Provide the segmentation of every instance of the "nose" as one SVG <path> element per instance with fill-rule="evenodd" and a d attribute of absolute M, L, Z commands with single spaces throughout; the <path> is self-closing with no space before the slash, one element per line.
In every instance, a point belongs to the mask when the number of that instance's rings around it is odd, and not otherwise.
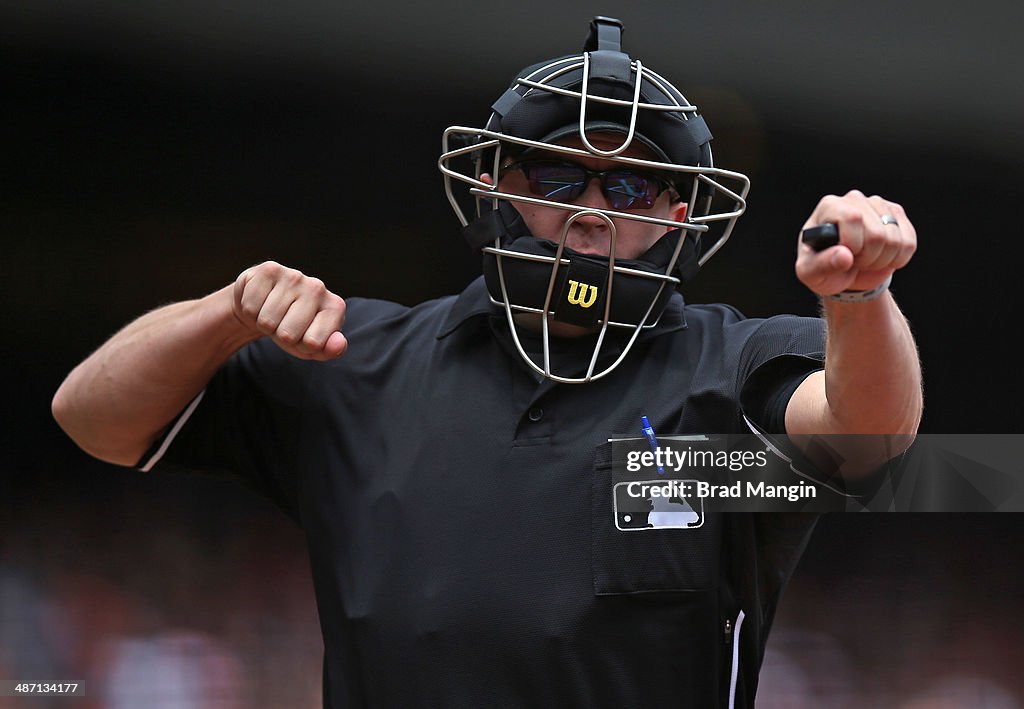
<path fill-rule="evenodd" d="M 607 199 L 601 188 L 601 182 L 596 176 L 592 176 L 583 192 L 573 203 L 581 207 L 604 210 L 610 209 Z M 607 223 L 601 218 L 596 215 L 583 215 L 574 222 L 574 226 L 578 226 L 586 231 L 595 230 L 607 230 Z"/>
<path fill-rule="evenodd" d="M 599 209 L 608 209 L 610 208 L 606 197 L 601 187 L 601 180 L 595 175 L 590 175 L 585 190 L 575 202 L 580 206 L 584 206 Z"/>
<path fill-rule="evenodd" d="M 569 227 L 566 245 L 579 252 L 601 256 L 608 256 L 611 248 L 611 236 L 608 223 L 603 217 L 597 214 L 582 214 L 574 219 Z M 610 208 L 601 187 L 600 180 L 592 177 L 584 191 L 577 199 L 573 200 L 573 204 L 579 207 L 598 210 L 606 210 Z M 570 219 L 569 212 L 566 212 L 566 220 Z"/>

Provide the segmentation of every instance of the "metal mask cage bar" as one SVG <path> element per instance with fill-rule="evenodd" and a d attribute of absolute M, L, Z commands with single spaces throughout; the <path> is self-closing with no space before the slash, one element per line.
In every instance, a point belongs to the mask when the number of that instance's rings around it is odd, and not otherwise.
<path fill-rule="evenodd" d="M 581 139 L 587 150 L 596 155 L 607 157 L 615 156 L 626 150 L 634 138 L 637 118 L 640 110 L 666 111 L 684 113 L 696 113 L 696 107 L 688 102 L 683 95 L 668 82 L 653 72 L 645 69 L 639 59 L 629 62 L 629 70 L 633 77 L 633 100 L 618 99 L 589 93 L 591 52 L 583 52 L 581 60 L 574 57 L 557 60 L 537 69 L 528 76 L 516 80 L 517 87 L 525 86 L 529 89 L 521 95 L 525 98 L 533 91 L 543 91 L 577 99 L 580 105 L 578 126 Z M 585 126 L 589 102 L 629 108 L 630 114 L 626 136 L 620 146 L 611 150 L 600 150 L 590 143 Z M 640 101 L 644 81 L 657 88 L 663 96 L 668 97 L 673 103 L 657 104 Z M 564 75 L 581 70 L 582 79 L 579 91 L 552 85 L 554 81 Z M 541 74 L 542 82 L 532 79 Z M 560 64 L 567 64 L 558 69 L 553 69 Z"/>
<path fill-rule="evenodd" d="M 557 256 L 547 256 L 525 253 L 493 247 L 486 247 L 481 251 L 495 255 L 501 277 L 502 258 L 512 258 L 550 264 L 556 274 L 558 266 L 570 266 L 570 260 Z M 673 276 L 642 271 L 616 265 L 610 257 L 609 277 L 618 274 L 658 281 L 662 287 L 670 284 L 674 288 L 680 284 L 680 280 Z M 545 313 L 545 309 L 527 306 L 511 302 L 507 295 L 507 290 L 503 287 L 503 300 L 499 301 L 491 297 L 491 302 L 517 312 L 540 314 Z M 635 323 L 620 322 L 609 319 L 609 315 L 606 311 L 605 317 L 597 321 L 612 327 L 624 329 L 637 327 Z M 647 322 L 646 316 L 641 323 L 642 328 L 654 327 L 660 321 L 660 316 L 652 322 Z M 592 210 L 585 210 L 569 218 L 570 223 L 583 214 L 601 214 Z M 681 240 L 673 256 L 673 265 L 682 246 Z M 663 288 L 659 288 L 654 300 L 660 297 Z M 610 298 L 610 287 L 608 293 Z"/>
<path fill-rule="evenodd" d="M 474 161 L 473 175 L 449 167 L 453 160 L 491 149 L 495 150 L 491 173 L 497 176 L 504 142 L 574 157 L 595 157 L 590 151 L 521 138 L 485 129 L 453 126 L 445 130 L 442 140 L 442 153 L 437 164 L 444 177 L 446 196 L 462 226 L 466 226 L 469 221 L 453 189 L 456 182 L 468 184 L 467 193 L 476 198 L 477 216 L 483 212 L 481 200 L 490 200 L 493 208 L 497 200 L 526 202 L 576 212 L 585 209 L 576 205 L 498 191 L 496 184 L 485 183 L 480 178 L 484 170 L 480 160 Z M 684 221 L 661 220 L 635 213 L 599 210 L 610 217 L 660 224 L 695 232 L 708 233 L 711 224 L 722 223 L 722 232 L 698 259 L 700 267 L 727 242 L 737 219 L 744 211 L 751 181 L 741 173 L 715 167 L 698 167 L 616 155 L 603 158 L 615 163 L 659 171 L 692 175 L 694 179 L 688 204 L 692 207 L 697 203 L 698 183 L 705 185 L 731 205 L 727 210 L 700 214 L 688 209 Z M 450 147 L 456 135 L 467 144 L 456 148 Z M 727 181 L 735 184 L 733 189 L 722 183 Z"/>
<path fill-rule="evenodd" d="M 542 365 L 537 364 L 523 346 L 519 332 L 520 325 L 516 323 L 512 310 L 525 310 L 511 304 L 505 279 L 501 255 L 496 258 L 500 285 L 504 302 L 491 301 L 499 305 L 504 305 L 507 319 L 515 347 L 523 360 L 537 373 L 556 382 L 568 384 L 586 383 L 604 377 L 619 365 L 631 349 L 636 339 L 644 328 L 650 326 L 647 321 L 667 282 L 678 281 L 677 279 L 623 269 L 615 265 L 616 228 L 611 219 L 600 210 L 582 210 L 568 218 L 562 229 L 555 257 L 535 257 L 539 259 L 552 262 L 552 267 L 543 309 L 524 309 L 529 312 L 539 313 L 541 321 Z M 577 219 L 586 215 L 594 215 L 604 220 L 609 228 L 610 240 L 609 268 L 606 284 L 607 289 L 604 304 L 604 316 L 584 377 L 566 377 L 553 373 L 551 366 L 549 321 L 553 314 L 550 307 L 560 265 L 569 260 L 563 260 L 562 255 L 570 226 Z M 640 322 L 635 325 L 625 323 L 621 326 L 632 328 L 632 333 L 616 359 L 600 372 L 594 372 L 603 346 L 608 327 L 616 324 L 609 321 L 614 274 L 621 271 L 633 272 L 649 277 L 663 279 L 659 289 Z M 506 256 L 517 258 L 528 255 L 500 250 Z M 678 256 L 681 240 L 672 259 L 672 265 Z"/>
<path fill-rule="evenodd" d="M 442 173 L 448 199 L 463 228 L 470 224 L 454 188 L 457 183 L 465 185 L 462 199 L 473 198 L 477 217 L 483 216 L 485 201 L 497 210 L 499 202 L 535 204 L 571 212 L 561 228 L 554 256 L 515 251 L 502 246 L 503 234 L 495 234 L 493 246 L 484 246 L 482 252 L 494 256 L 502 300 L 490 299 L 504 308 L 514 343 L 522 359 L 536 372 L 559 383 L 583 383 L 599 379 L 615 369 L 627 355 L 642 330 L 655 324 L 647 322 L 669 283 L 673 289 L 681 282 L 674 274 L 686 237 L 678 238 L 664 274 L 616 266 L 615 257 L 617 230 L 613 220 L 624 219 L 695 232 L 698 240 L 714 226 L 721 229 L 719 236 L 697 259 L 698 269 L 727 242 L 738 217 L 745 211 L 750 182 L 744 174 L 714 167 L 704 121 L 697 119 L 706 134 L 696 139 L 701 151 L 696 166 L 620 156 L 634 141 L 640 111 L 678 112 L 687 123 L 697 110 L 671 83 L 626 56 L 614 75 L 623 83 L 632 78 L 632 100 L 591 94 L 591 53 L 586 51 L 579 55 L 553 60 L 520 77 L 495 106 L 495 111 L 485 130 L 452 125 L 444 133 L 438 167 Z M 498 189 L 503 151 L 508 144 L 576 157 L 597 157 L 618 164 L 691 176 L 685 220 L 677 221 L 608 209 L 595 209 L 538 197 L 508 193 Z M 581 377 L 565 377 L 552 372 L 550 349 L 550 325 L 552 300 L 560 269 L 571 264 L 563 255 L 570 226 L 583 215 L 595 215 L 607 224 L 610 240 L 603 317 L 594 321 L 601 323 L 585 374 Z M 585 150 L 513 136 L 490 128 L 506 109 L 539 90 L 579 101 L 578 133 Z M 508 258 L 551 264 L 542 309 L 511 302 L 503 261 Z M 611 322 L 612 288 L 616 273 L 659 281 L 657 291 L 638 322 Z M 622 144 L 608 151 L 597 148 L 587 135 L 587 120 L 590 103 L 628 109 L 629 116 Z M 543 363 L 537 364 L 523 346 L 514 313 L 533 313 L 540 318 Z M 609 366 L 599 372 L 595 371 L 609 326 L 633 330 L 621 352 Z M 654 98 L 666 103 L 641 101 L 645 84 L 661 94 Z M 482 157 L 493 150 L 490 168 L 491 184 L 481 180 L 486 168 Z M 473 166 L 461 171 L 453 165 L 462 158 Z M 580 86 L 578 90 L 553 85 L 557 82 Z M 579 83 L 575 77 L 562 77 L 580 71 Z M 462 141 L 462 148 L 450 145 L 457 139 Z"/>
<path fill-rule="evenodd" d="M 539 90 L 577 99 L 582 103 L 590 101 L 621 107 L 635 107 L 645 110 L 692 113 L 697 112 L 697 107 L 689 103 L 681 93 L 661 76 L 640 64 L 639 60 L 632 62 L 631 67 L 634 74 L 639 70 L 642 81 L 648 81 L 666 96 L 670 97 L 676 103 L 666 104 L 657 104 L 640 102 L 636 91 L 633 100 L 619 99 L 594 94 L 584 93 L 583 87 L 578 91 L 552 85 L 550 82 L 566 74 L 586 67 L 589 76 L 589 52 L 580 57 L 574 56 L 554 61 L 537 69 L 526 76 L 517 78 L 515 84 L 529 88 L 522 96 L 528 95 L 530 89 Z M 538 81 L 533 78 L 542 74 L 544 81 Z M 566 65 L 556 70 L 561 63 Z"/>

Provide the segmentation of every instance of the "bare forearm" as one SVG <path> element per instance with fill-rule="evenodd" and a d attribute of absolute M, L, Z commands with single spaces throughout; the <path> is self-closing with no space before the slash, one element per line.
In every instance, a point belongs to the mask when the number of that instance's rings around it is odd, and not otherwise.
<path fill-rule="evenodd" d="M 105 461 L 126 465 L 134 464 L 177 414 L 205 387 L 219 368 L 242 346 L 266 335 L 285 352 L 298 358 L 326 361 L 343 355 L 348 342 L 340 330 L 345 310 L 344 300 L 327 289 L 322 281 L 270 260 L 242 271 L 233 284 L 200 299 L 170 305 L 144 315 L 121 330 L 69 374 L 52 401 L 53 416 L 69 436 L 85 451 Z"/>
<path fill-rule="evenodd" d="M 807 377 L 792 396 L 785 412 L 786 431 L 809 454 L 828 469 L 838 462 L 840 475 L 851 479 L 873 474 L 880 465 L 906 450 L 912 444 L 920 422 L 922 409 L 921 373 L 917 349 L 909 327 L 887 287 L 894 273 L 908 264 L 917 248 L 917 232 L 902 206 L 876 195 L 869 197 L 854 189 L 842 196 L 829 195 L 821 199 L 802 229 L 828 224 L 838 227 L 839 242 L 820 251 L 799 240 L 795 270 L 802 283 L 822 298 L 827 334 L 825 370 Z M 815 438 L 821 435 L 829 436 L 824 442 Z"/>
<path fill-rule="evenodd" d="M 801 240 L 798 245 L 795 272 L 802 283 L 822 298 L 827 334 L 825 371 L 805 379 L 791 399 L 786 412 L 786 432 L 793 434 L 880 434 L 905 437 L 908 446 L 920 422 L 922 406 L 921 375 L 918 353 L 909 326 L 887 287 L 894 273 L 908 264 L 917 248 L 917 232 L 901 205 L 878 196 L 868 197 L 854 189 L 841 197 L 829 195 L 821 199 L 803 229 L 828 224 L 838 227 L 839 243 L 818 251 Z"/>
<path fill-rule="evenodd" d="M 825 371 L 807 377 L 794 394 L 786 411 L 786 430 L 822 470 L 833 471 L 836 465 L 841 476 L 850 480 L 873 474 L 884 463 L 906 450 L 914 441 L 922 411 L 921 373 L 916 348 L 909 327 L 894 301 L 887 293 L 876 301 L 850 304 L 830 303 L 825 306 L 828 333 Z"/>
<path fill-rule="evenodd" d="M 54 417 L 69 436 L 85 451 L 103 460 L 124 465 L 134 464 L 167 425 L 205 385 L 234 352 L 260 335 L 243 326 L 232 312 L 231 290 L 230 286 L 200 299 L 172 304 L 146 314 L 123 328 L 70 373 L 55 395 L 52 406 Z"/>
<path fill-rule="evenodd" d="M 827 301 L 824 307 L 828 327 L 825 375 L 825 395 L 835 433 L 914 434 L 921 418 L 922 402 L 921 373 L 917 349 L 907 322 L 890 294 L 886 294 L 872 302 L 848 304 Z"/>

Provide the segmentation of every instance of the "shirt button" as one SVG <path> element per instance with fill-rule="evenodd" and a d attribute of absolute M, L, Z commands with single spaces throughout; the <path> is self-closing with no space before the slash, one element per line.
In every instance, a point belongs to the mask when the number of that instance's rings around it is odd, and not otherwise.
<path fill-rule="evenodd" d="M 528 412 L 528 417 L 530 421 L 535 423 L 540 421 L 543 417 L 544 413 L 542 408 L 538 407 L 532 407 Z"/>

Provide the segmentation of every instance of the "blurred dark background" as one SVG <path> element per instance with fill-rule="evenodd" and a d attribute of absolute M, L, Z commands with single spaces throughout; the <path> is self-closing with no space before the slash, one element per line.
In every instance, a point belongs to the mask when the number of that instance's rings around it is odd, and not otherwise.
<path fill-rule="evenodd" d="M 250 264 L 271 258 L 322 277 L 335 292 L 413 303 L 458 291 L 478 273 L 477 259 L 462 244 L 435 165 L 442 131 L 451 124 L 479 126 L 515 72 L 529 62 L 578 50 L 595 13 L 625 21 L 624 49 L 673 81 L 701 109 L 715 135 L 716 164 L 751 176 L 750 203 L 731 240 L 685 291 L 689 301 L 729 301 L 751 316 L 815 312 L 816 303 L 791 274 L 798 229 L 821 195 L 857 188 L 901 202 L 919 230 L 919 252 L 892 286 L 917 335 L 927 381 L 924 432 L 1021 434 L 1021 378 L 1011 336 L 1022 244 L 1015 209 L 1024 189 L 1024 91 L 1020 91 L 1022 4 L 986 1 L 951 11 L 929 3 L 774 3 L 740 9 L 720 3 L 648 3 L 624 10 L 579 2 L 499 8 L 440 2 L 415 7 L 395 4 L 163 2 L 0 3 L 0 117 L 4 146 L 0 172 L 5 420 L 0 475 L 0 679 L 122 677 L 147 652 L 173 657 L 181 643 L 228 666 L 239 685 L 264 696 L 288 676 L 306 688 L 265 706 L 314 706 L 319 686 L 319 639 L 301 535 L 280 513 L 238 487 L 186 477 L 143 476 L 90 460 L 62 435 L 49 416 L 49 400 L 65 373 L 114 331 L 149 308 L 216 290 Z M 917 707 L 940 695 L 953 706 L 1021 706 L 1020 677 L 1024 523 L 1015 515 L 896 514 L 825 517 L 783 605 L 765 676 L 764 706 L 845 706 L 845 701 Z M 114 691 L 95 706 L 118 706 Z M 46 652 L 25 649 L 33 637 Z"/>

